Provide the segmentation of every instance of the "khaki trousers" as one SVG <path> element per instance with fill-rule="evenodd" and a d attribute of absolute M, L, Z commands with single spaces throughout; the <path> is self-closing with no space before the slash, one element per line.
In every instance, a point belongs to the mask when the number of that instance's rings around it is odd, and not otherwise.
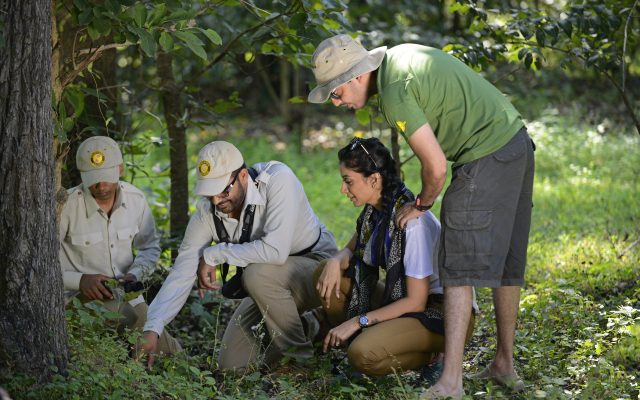
<path fill-rule="evenodd" d="M 115 327 L 118 334 L 121 335 L 125 332 L 127 328 L 134 332 L 142 333 L 147 317 L 148 305 L 144 302 L 134 306 L 126 302 L 119 311 L 115 300 L 103 300 L 104 305 L 109 311 L 121 313 L 125 317 L 120 319 L 112 318 L 106 320 L 107 326 Z M 157 348 L 158 355 L 174 355 L 182 351 L 181 346 L 165 329 L 158 339 Z M 78 299 L 84 304 L 90 301 L 85 295 L 79 295 Z M 73 303 L 69 302 L 66 307 L 71 307 Z"/>
<path fill-rule="evenodd" d="M 424 327 L 418 319 L 412 318 L 398 318 L 385 321 L 369 328 L 364 329 L 349 346 L 347 350 L 347 356 L 351 365 L 356 371 L 369 375 L 385 375 L 404 370 L 420 369 L 430 363 L 437 354 L 444 351 L 444 336 L 433 332 Z M 327 307 L 324 298 L 320 300 L 329 320 L 334 327 L 342 323 L 346 320 L 347 311 L 351 298 L 353 286 L 352 279 L 346 277 L 343 270 L 340 285 L 340 296 L 339 300 L 332 291 L 330 302 L 331 307 Z M 379 281 L 371 297 L 371 311 L 379 308 L 384 290 L 384 284 Z M 327 262 L 323 262 L 318 265 L 313 277 L 314 288 Z M 466 337 L 467 342 L 472 335 L 476 316 L 472 313 Z M 443 305 L 432 300 L 430 295 L 426 305 L 442 312 Z"/>
<path fill-rule="evenodd" d="M 235 369 L 241 370 L 251 364 L 264 364 L 271 366 L 285 356 L 309 358 L 313 355 L 313 334 L 319 328 L 317 320 L 309 313 L 302 315 L 305 311 L 321 306 L 312 281 L 313 272 L 319 263 L 318 259 L 290 256 L 283 265 L 259 264 L 251 264 L 246 267 L 242 277 L 243 286 L 250 296 L 242 300 L 232 317 L 223 336 L 223 344 L 218 359 L 219 367 L 224 370 Z"/>

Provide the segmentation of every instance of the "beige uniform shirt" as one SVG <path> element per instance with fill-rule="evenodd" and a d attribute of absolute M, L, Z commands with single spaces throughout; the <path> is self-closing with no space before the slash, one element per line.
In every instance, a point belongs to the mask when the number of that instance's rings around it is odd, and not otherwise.
<path fill-rule="evenodd" d="M 121 278 L 128 273 L 132 273 L 139 280 L 150 275 L 155 268 L 161 252 L 155 229 L 155 222 L 144 195 L 140 190 L 126 182 L 120 182 L 113 209 L 110 219 L 105 211 L 100 208 L 90 192 L 83 184 L 68 190 L 69 198 L 62 212 L 60 223 L 60 258 L 67 301 L 79 293 L 79 284 L 82 274 L 100 274 L 116 279 Z M 129 302 L 134 306 L 144 301 L 141 296 Z M 132 249 L 132 242 L 137 252 L 134 260 Z"/>
<path fill-rule="evenodd" d="M 309 247 L 320 237 L 310 254 L 327 258 L 339 251 L 334 236 L 319 220 L 311 208 L 301 183 L 290 168 L 280 162 L 273 161 L 254 165 L 257 172 L 258 189 L 249 176 L 244 207 L 239 220 L 233 219 L 215 208 L 215 214 L 221 218 L 232 243 L 221 243 L 213 245 L 218 239 L 213 221 L 214 206 L 204 197 L 197 202 L 197 210 L 190 220 L 176 262 L 158 294 L 150 306 L 145 331 L 150 330 L 160 334 L 166 324 L 172 321 L 184 304 L 195 281 L 200 258 L 204 256 L 206 263 L 210 265 L 228 264 L 243 267 L 253 263 L 280 265 L 284 264 L 288 257 Z M 249 206 L 256 206 L 254 220 L 249 242 L 241 244 L 232 244 L 239 242 L 245 213 Z"/>

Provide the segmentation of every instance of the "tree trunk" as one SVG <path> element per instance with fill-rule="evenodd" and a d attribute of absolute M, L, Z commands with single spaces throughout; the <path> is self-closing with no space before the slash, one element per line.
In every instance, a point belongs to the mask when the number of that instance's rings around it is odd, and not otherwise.
<path fill-rule="evenodd" d="M 391 129 L 391 138 L 392 152 L 392 156 L 396 163 L 398 177 L 404 181 L 402 173 L 402 161 L 400 157 L 400 152 L 399 137 L 397 129 Z"/>
<path fill-rule="evenodd" d="M 186 141 L 186 127 L 183 125 L 177 126 L 177 118 L 182 115 L 182 107 L 180 97 L 180 91 L 176 84 L 172 69 L 172 54 L 165 52 L 159 52 L 156 56 L 157 73 L 163 92 L 162 98 L 164 109 L 164 115 L 170 139 L 170 159 L 171 167 L 170 171 L 171 187 L 170 210 L 171 237 L 179 244 L 189 221 L 188 212 L 189 208 L 188 195 L 188 171 Z M 172 259 L 177 258 L 177 246 L 172 246 Z"/>
<path fill-rule="evenodd" d="M 291 67 L 289 63 L 286 59 L 282 58 L 280 60 L 280 95 L 279 95 L 281 115 L 284 123 L 291 132 L 292 128 L 292 120 L 291 115 L 290 104 L 288 101 L 291 97 L 291 77 L 290 71 Z"/>
<path fill-rule="evenodd" d="M 53 374 L 52 366 L 60 373 L 66 373 L 68 350 L 62 277 L 59 262 L 59 246 L 55 198 L 56 188 L 51 99 L 52 41 L 51 0 L 4 0 L 0 4 L 4 11 L 6 47 L 0 52 L 0 180 L 0 289 L 0 376 L 21 372 L 34 377 L 40 382 L 49 380 Z"/>

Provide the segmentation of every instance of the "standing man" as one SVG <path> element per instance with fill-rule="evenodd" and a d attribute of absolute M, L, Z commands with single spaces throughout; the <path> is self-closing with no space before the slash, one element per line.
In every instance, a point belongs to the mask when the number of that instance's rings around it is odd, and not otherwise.
<path fill-rule="evenodd" d="M 251 176 L 238 149 L 228 142 L 217 141 L 207 144 L 200 152 L 198 158 L 196 196 L 203 196 L 197 203 L 197 210 L 190 220 L 174 266 L 150 308 L 143 338 L 147 343 L 141 346 L 143 351 L 155 354 L 157 336 L 182 308 L 191 290 L 197 274 L 201 297 L 204 290 L 218 289 L 216 282 L 216 266 L 220 264 L 236 265 L 242 280 L 232 278 L 228 283 L 238 283 L 236 289 L 243 290 L 250 296 L 244 298 L 234 313 L 224 334 L 218 360 L 219 366 L 223 370 L 242 369 L 259 361 L 271 367 L 285 356 L 307 358 L 313 356 L 313 341 L 321 327 L 314 314 L 304 312 L 321 306 L 313 285 L 313 274 L 320 261 L 330 257 L 338 250 L 334 236 L 319 220 L 312 210 L 301 183 L 290 168 L 277 161 L 256 164 L 252 168 L 255 178 Z M 149 366 L 153 366 L 153 355 L 149 355 Z"/>
<path fill-rule="evenodd" d="M 61 215 L 60 228 L 60 257 L 67 302 L 77 295 L 82 303 L 100 299 L 109 310 L 123 314 L 125 318 L 106 321 L 115 326 L 120 334 L 127 328 L 132 330 L 141 329 L 146 319 L 148 307 L 142 295 L 126 303 L 119 309 L 110 291 L 103 286 L 102 282 L 112 279 L 122 281 L 138 281 L 150 275 L 155 268 L 161 252 L 152 214 L 144 195 L 139 189 L 118 179 L 123 175 L 123 161 L 121 152 L 115 141 L 107 137 L 93 137 L 84 141 L 78 148 L 76 160 L 83 184 L 68 190 L 69 197 Z M 162 331 L 158 349 L 168 356 L 182 351 L 180 345 L 166 331 Z M 132 245 L 136 248 L 137 254 L 134 259 Z"/>
<path fill-rule="evenodd" d="M 406 206 L 397 213 L 398 227 L 429 210 L 442 190 L 446 179 L 447 160 L 452 162 L 452 181 L 443 198 L 441 212 L 442 229 L 439 253 L 440 280 L 445 288 L 445 366 L 440 380 L 423 394 L 423 398 L 451 397 L 455 400 L 463 397 L 462 368 L 465 335 L 472 308 L 472 286 L 492 287 L 498 335 L 496 356 L 486 370 L 472 376 L 522 391 L 524 384 L 515 371 L 513 363 L 513 345 L 519 302 L 520 288 L 523 284 L 531 216 L 534 169 L 534 145 L 527 133 L 520 115 L 500 91 L 456 58 L 438 49 L 412 44 L 403 44 L 388 50 L 384 46 L 368 52 L 348 35 L 339 35 L 322 41 L 313 55 L 312 66 L 318 85 L 309 95 L 309 102 L 321 103 L 330 98 L 334 105 L 362 109 L 372 95 L 378 94 L 379 107 L 387 123 L 403 135 L 421 163 L 422 189 L 415 204 Z"/>

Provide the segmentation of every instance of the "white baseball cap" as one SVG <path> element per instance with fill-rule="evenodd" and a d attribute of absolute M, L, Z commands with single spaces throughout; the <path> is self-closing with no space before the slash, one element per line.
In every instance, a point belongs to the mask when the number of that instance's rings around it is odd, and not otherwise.
<path fill-rule="evenodd" d="M 86 140 L 79 146 L 76 156 L 76 164 L 81 174 L 83 184 L 88 187 L 100 182 L 116 183 L 119 181 L 120 173 L 119 167 L 123 162 L 122 154 L 117 144 L 113 139 L 102 136 L 96 136 Z"/>
<path fill-rule="evenodd" d="M 211 196 L 220 194 L 226 187 L 233 171 L 239 169 L 244 163 L 242 155 L 236 147 L 230 143 L 223 141 L 216 141 L 208 144 L 199 152 L 197 167 L 197 184 L 194 196 Z"/>

